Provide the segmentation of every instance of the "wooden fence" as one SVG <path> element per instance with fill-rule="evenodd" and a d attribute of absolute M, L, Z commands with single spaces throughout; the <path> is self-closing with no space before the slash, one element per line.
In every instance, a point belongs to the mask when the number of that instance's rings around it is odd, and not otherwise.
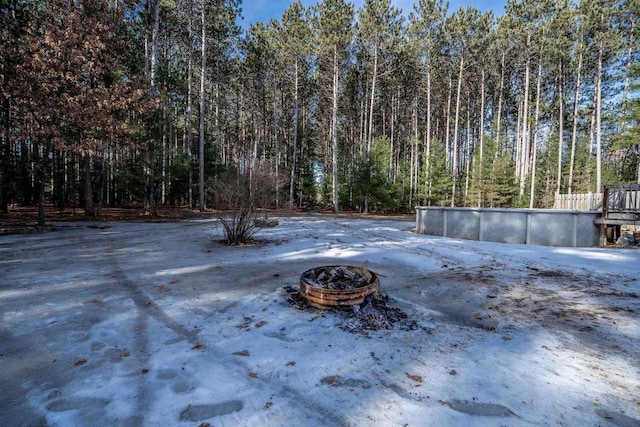
<path fill-rule="evenodd" d="M 600 209 L 602 205 L 603 195 L 602 193 L 587 193 L 585 194 L 556 194 L 553 209 L 564 210 L 596 210 Z"/>

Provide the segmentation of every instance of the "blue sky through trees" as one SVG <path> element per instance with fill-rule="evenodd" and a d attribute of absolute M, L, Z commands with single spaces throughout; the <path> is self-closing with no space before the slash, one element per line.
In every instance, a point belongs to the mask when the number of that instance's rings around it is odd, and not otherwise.
<path fill-rule="evenodd" d="M 243 19 L 238 20 L 238 24 L 244 29 L 248 28 L 250 24 L 260 21 L 267 22 L 272 19 L 280 20 L 284 12 L 293 0 L 244 0 L 242 4 L 242 13 Z M 462 7 L 473 6 L 484 12 L 492 10 L 496 16 L 503 14 L 506 0 L 449 0 L 449 13 L 453 13 L 458 9 Z M 405 15 L 413 10 L 413 4 L 418 0 L 392 0 L 393 5 L 402 10 Z M 302 0 L 302 3 L 307 7 L 318 3 L 318 0 Z M 356 10 L 363 5 L 364 0 L 352 0 Z"/>

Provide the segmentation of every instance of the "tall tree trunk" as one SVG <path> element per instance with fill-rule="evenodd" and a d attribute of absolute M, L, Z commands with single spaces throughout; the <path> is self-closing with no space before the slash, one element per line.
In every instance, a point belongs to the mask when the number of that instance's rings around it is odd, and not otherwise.
<path fill-rule="evenodd" d="M 395 183 L 394 157 L 396 135 L 395 134 L 395 113 L 396 109 L 395 96 L 395 92 L 392 96 L 391 103 L 392 115 L 390 130 L 390 153 L 388 165 L 388 172 L 387 176 L 389 180 Z"/>
<path fill-rule="evenodd" d="M 337 130 L 338 108 L 338 95 L 339 75 L 338 52 L 338 46 L 334 45 L 333 77 L 332 116 L 332 173 L 333 195 L 333 212 L 339 213 L 338 182 L 338 137 Z"/>
<path fill-rule="evenodd" d="M 199 146 L 199 210 L 203 212 L 206 208 L 204 167 L 205 165 L 205 89 L 206 67 L 206 0 L 202 0 L 201 21 L 202 28 L 201 39 L 201 64 L 200 99 Z"/>
<path fill-rule="evenodd" d="M 156 80 L 157 58 L 157 44 L 159 32 L 159 19 L 160 9 L 160 0 L 155 0 L 154 4 L 153 27 L 152 32 L 151 51 L 150 68 L 149 72 L 150 80 L 150 84 L 153 92 L 155 92 Z"/>
<path fill-rule="evenodd" d="M 451 161 L 450 133 L 450 116 L 452 92 L 452 75 L 450 72 L 448 82 L 448 92 L 446 116 L 445 131 L 445 145 L 446 165 L 449 166 Z"/>
<path fill-rule="evenodd" d="M 253 114 L 253 143 L 250 149 L 251 151 L 249 174 L 249 194 L 252 199 L 255 194 L 255 185 L 257 168 L 258 158 L 257 160 L 258 148 L 258 142 L 261 141 L 260 123 L 259 122 L 258 114 Z M 259 110 L 258 101 L 256 100 L 254 104 L 257 112 Z"/>
<path fill-rule="evenodd" d="M 40 151 L 39 144 L 34 144 L 33 157 L 35 171 L 34 172 L 34 176 L 37 195 L 38 214 L 37 215 L 37 227 L 45 227 L 45 191 L 46 169 L 46 164 L 48 160 L 48 151 L 43 146 L 43 152 L 41 156 Z"/>
<path fill-rule="evenodd" d="M 425 139 L 426 137 L 425 150 L 425 194 L 428 205 L 431 195 L 431 178 L 430 174 L 431 140 L 431 69 L 430 56 L 427 61 L 427 98 L 426 121 L 426 132 Z"/>
<path fill-rule="evenodd" d="M 10 137 L 11 123 L 11 105 L 9 97 L 3 97 L 3 116 L 4 134 L 2 140 L 2 144 L 0 147 L 0 212 L 8 214 L 9 196 L 8 192 L 10 176 L 10 147 L 11 141 Z"/>
<path fill-rule="evenodd" d="M 34 199 L 33 190 L 33 175 L 31 169 L 33 162 L 31 146 L 31 142 L 25 141 L 26 143 L 20 144 L 20 177 L 22 189 L 22 199 L 24 205 L 31 205 Z M 30 123 L 27 125 L 31 128 L 34 124 Z M 32 130 L 28 131 L 31 135 Z"/>
<path fill-rule="evenodd" d="M 558 96 L 559 108 L 558 133 L 558 153 L 557 178 L 556 195 L 559 195 L 561 191 L 562 171 L 563 136 L 564 130 L 564 92 L 563 88 L 564 84 L 564 79 L 562 73 L 562 62 L 559 62 Z"/>
<path fill-rule="evenodd" d="M 415 176 L 413 178 L 413 187 L 415 192 L 416 198 L 416 204 L 420 203 L 418 195 L 419 195 L 419 163 L 420 158 L 419 147 L 419 135 L 418 112 L 418 93 L 416 92 L 413 104 L 413 139 L 415 146 L 415 165 L 413 168 Z M 397 100 L 400 101 L 400 93 L 398 93 Z M 409 207 L 409 209 L 413 209 L 414 207 L 412 203 Z M 397 109 L 399 116 L 399 105 Z"/>
<path fill-rule="evenodd" d="M 451 207 L 455 206 L 456 189 L 458 174 L 458 133 L 459 119 L 461 96 L 462 81 L 464 65 L 464 54 L 461 54 L 460 60 L 457 90 L 456 107 L 454 127 L 453 146 L 453 158 L 452 175 L 453 179 L 451 201 Z"/>
<path fill-rule="evenodd" d="M 374 108 L 377 72 L 378 50 L 377 44 L 374 47 L 374 58 L 372 74 L 372 78 L 369 110 L 368 131 L 368 135 L 366 149 L 365 162 L 368 162 L 373 138 L 374 122 Z M 363 212 L 368 213 L 369 178 L 368 176 L 364 188 L 364 207 Z M 370 168 L 366 165 L 368 171 L 370 172 Z"/>
<path fill-rule="evenodd" d="M 373 138 L 374 120 L 374 107 L 376 86 L 377 74 L 377 67 L 378 55 L 377 44 L 374 48 L 374 58 L 372 74 L 372 78 L 370 100 L 368 130 L 367 146 L 366 148 L 367 160 L 369 155 Z"/>
<path fill-rule="evenodd" d="M 277 111 L 277 82 L 274 75 L 273 90 L 273 129 L 275 156 L 275 209 L 279 209 L 279 153 L 278 134 Z"/>
<path fill-rule="evenodd" d="M 298 137 L 298 110 L 299 106 L 298 91 L 298 58 L 296 54 L 294 70 L 294 100 L 293 123 L 293 139 L 292 143 L 293 149 L 290 179 L 289 200 L 289 209 L 293 209 L 294 205 L 294 201 L 295 183 L 298 149 L 297 141 Z"/>
<path fill-rule="evenodd" d="M 368 82 L 364 84 L 364 91 L 361 98 L 360 103 L 360 148 L 362 161 L 364 162 L 364 158 L 366 149 L 366 143 L 368 139 L 367 132 L 367 116 L 368 106 L 367 102 L 368 96 Z"/>
<path fill-rule="evenodd" d="M 65 204 L 65 199 L 64 195 L 65 191 L 64 182 L 64 155 L 61 150 L 53 149 L 52 169 L 52 173 L 53 195 L 56 202 L 55 204 L 59 211 L 59 216 L 62 216 Z"/>
<path fill-rule="evenodd" d="M 630 43 L 627 52 L 627 58 L 625 68 L 625 80 L 623 88 L 621 104 L 621 111 L 620 116 L 622 117 L 622 121 L 620 125 L 620 129 L 621 133 L 625 133 L 627 130 L 627 125 L 625 117 L 626 116 L 627 108 L 628 94 L 630 82 L 630 74 L 633 61 L 633 43 Z M 637 183 L 640 183 L 640 147 L 636 146 L 637 178 Z M 635 40 L 636 36 L 635 25 L 635 21 L 632 17 L 629 24 L 630 25 L 629 34 L 629 40 Z"/>
<path fill-rule="evenodd" d="M 625 133 L 627 128 L 626 119 L 625 119 L 627 108 L 628 93 L 629 89 L 630 81 L 630 74 L 633 61 L 633 43 L 629 43 L 627 51 L 627 57 L 625 65 L 625 73 L 624 84 L 622 93 L 621 108 L 620 116 L 622 117 L 622 121 L 620 125 L 620 129 L 621 133 Z M 629 22 L 630 27 L 629 30 L 629 40 L 635 40 L 635 22 L 633 18 Z"/>
<path fill-rule="evenodd" d="M 193 132 L 192 124 L 193 118 L 193 104 L 192 100 L 193 96 L 193 55 L 191 46 L 193 37 L 192 23 L 193 19 L 193 14 L 192 1 L 190 0 L 189 5 L 188 30 L 188 75 L 187 116 L 187 146 L 186 148 L 188 164 L 188 199 L 189 207 L 193 209 L 193 166 L 192 168 Z"/>
<path fill-rule="evenodd" d="M 518 100 L 518 109 L 516 117 L 516 133 L 517 135 L 514 142 L 515 158 L 515 175 L 519 183 L 519 179 L 522 172 L 521 161 L 522 163 L 522 123 L 524 100 L 524 96 L 520 96 L 523 98 Z M 508 141 L 508 138 L 505 140 Z"/>
<path fill-rule="evenodd" d="M 528 108 L 530 77 L 530 63 L 529 46 L 531 42 L 531 35 L 530 32 L 527 36 L 527 55 L 525 73 L 524 94 L 523 101 L 522 124 L 520 164 L 519 163 L 520 170 L 519 175 L 520 181 L 519 194 L 521 198 L 524 196 L 527 175 L 528 163 L 528 151 L 530 141 L 529 134 L 529 113 Z"/>
<path fill-rule="evenodd" d="M 576 84 L 574 96 L 573 122 L 572 129 L 572 136 L 570 158 L 570 162 L 568 182 L 568 194 L 572 195 L 573 185 L 573 179 L 575 160 L 575 155 L 577 139 L 578 118 L 579 112 L 579 98 L 581 83 L 581 72 L 583 56 L 582 48 L 579 47 L 580 50 L 579 55 L 579 59 L 577 67 Z"/>
<path fill-rule="evenodd" d="M 536 172 L 537 162 L 537 149 L 539 126 L 540 96 L 541 97 L 542 67 L 542 51 L 541 51 L 539 60 L 537 77 L 536 100 L 534 119 L 534 123 L 535 129 L 533 135 L 532 160 L 531 165 L 531 176 L 530 195 L 529 208 L 534 209 L 535 193 Z"/>
<path fill-rule="evenodd" d="M 590 161 L 595 153 L 594 147 L 595 145 L 595 137 L 596 115 L 597 92 L 594 88 L 592 103 L 593 107 L 590 116 L 589 140 L 589 155 Z M 594 82 L 595 84 L 595 79 Z"/>
<path fill-rule="evenodd" d="M 467 206 L 469 202 L 469 181 L 471 161 L 471 138 L 472 140 L 471 131 L 470 99 L 470 95 L 467 91 L 467 117 L 466 136 L 465 159 L 465 188 L 464 195 L 465 200 L 464 202 Z"/>
<path fill-rule="evenodd" d="M 166 105 L 164 101 L 162 103 L 162 127 L 161 150 L 161 177 L 160 200 L 160 204 L 165 204 L 166 192 L 166 170 L 167 166 L 168 146 L 168 122 L 167 118 Z M 157 202 L 155 209 L 157 212 Z"/>
<path fill-rule="evenodd" d="M 45 216 L 45 185 L 44 181 L 45 177 L 43 176 L 41 177 L 42 181 L 38 185 L 38 203 L 37 226 L 39 227 L 43 227 L 46 225 Z M 41 166 L 44 167 L 44 165 Z"/>
<path fill-rule="evenodd" d="M 601 120 L 602 98 L 601 90 L 602 82 L 602 67 L 604 50 L 603 41 L 600 41 L 598 45 L 598 57 L 597 61 L 596 84 L 595 90 L 596 94 L 595 117 L 596 167 L 596 193 L 601 192 L 602 186 L 601 178 L 602 172 L 601 139 Z"/>
<path fill-rule="evenodd" d="M 477 180 L 478 184 L 478 207 L 482 207 L 482 194 L 484 186 L 483 181 L 483 169 L 484 147 L 484 124 L 485 96 L 485 78 L 486 72 L 483 64 L 481 75 L 481 102 L 480 113 L 479 136 L 479 160 L 477 168 L 479 176 Z"/>
<path fill-rule="evenodd" d="M 100 188 L 98 194 L 98 199 L 97 216 L 101 218 L 104 203 L 105 195 L 105 187 L 107 180 L 106 154 L 103 149 L 101 156 L 101 160 L 100 183 Z"/>
<path fill-rule="evenodd" d="M 416 171 L 415 167 L 417 155 L 417 139 L 414 132 L 414 137 L 410 139 L 410 185 L 409 200 L 409 204 L 408 208 L 411 209 L 412 208 L 413 200 L 414 193 L 416 192 L 416 188 L 415 184 L 414 177 Z M 415 133 L 417 118 L 417 108 L 414 100 L 412 108 L 412 124 Z"/>
<path fill-rule="evenodd" d="M 92 185 L 91 178 L 91 158 L 89 154 L 84 154 L 82 158 L 83 162 L 83 173 L 84 183 L 83 190 L 84 188 L 85 216 L 91 217 L 95 216 L 95 211 L 94 206 Z"/>
<path fill-rule="evenodd" d="M 496 140 L 496 147 L 500 147 L 500 139 L 501 119 L 503 96 L 504 83 L 505 65 L 505 50 L 503 50 L 501 57 L 501 72 L 499 90 L 498 108 L 497 112 L 495 142 Z"/>

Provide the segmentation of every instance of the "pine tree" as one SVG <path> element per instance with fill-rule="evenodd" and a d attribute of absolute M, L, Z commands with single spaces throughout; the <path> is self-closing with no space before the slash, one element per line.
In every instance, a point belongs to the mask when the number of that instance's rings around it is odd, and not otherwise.
<path fill-rule="evenodd" d="M 413 38 L 419 46 L 418 53 L 422 67 L 426 98 L 425 115 L 425 162 L 424 166 L 425 186 L 425 198 L 428 199 L 431 191 L 432 128 L 433 88 L 434 69 L 436 62 L 437 46 L 444 19 L 446 15 L 447 7 L 442 0 L 420 0 L 414 7 L 414 11 L 410 16 L 409 37 Z"/>
<path fill-rule="evenodd" d="M 388 56 L 397 48 L 400 41 L 401 22 L 400 17 L 400 11 L 393 7 L 390 0 L 367 0 L 359 12 L 358 29 L 358 40 L 361 44 L 370 65 L 370 75 L 368 121 L 366 140 L 362 149 L 363 163 L 367 163 L 374 135 L 374 124 L 375 102 L 380 69 L 384 69 L 387 73 L 396 71 L 388 68 L 389 61 Z M 363 206 L 363 211 L 368 212 L 368 190 L 365 186 Z"/>
<path fill-rule="evenodd" d="M 319 39 L 319 61 L 325 65 L 320 67 L 326 74 L 325 81 L 330 79 L 331 95 L 330 135 L 332 158 L 332 201 L 334 213 L 339 211 L 338 166 L 339 137 L 338 132 L 338 107 L 341 72 L 347 54 L 346 50 L 351 39 L 353 16 L 353 6 L 343 0 L 324 0 L 318 5 L 315 30 Z"/>
<path fill-rule="evenodd" d="M 293 209 L 296 186 L 296 179 L 298 159 L 298 145 L 300 121 L 300 100 L 301 62 L 305 61 L 305 56 L 311 52 L 311 30 L 307 11 L 299 0 L 291 4 L 282 17 L 282 23 L 279 28 L 280 52 L 284 57 L 284 61 L 287 65 L 288 75 L 288 80 L 292 81 L 293 87 L 292 128 L 291 145 L 292 149 L 289 188 L 289 209 Z"/>

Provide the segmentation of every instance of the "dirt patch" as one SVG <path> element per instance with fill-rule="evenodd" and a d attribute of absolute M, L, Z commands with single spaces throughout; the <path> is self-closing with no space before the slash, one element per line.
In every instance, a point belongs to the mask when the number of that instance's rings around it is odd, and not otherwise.
<path fill-rule="evenodd" d="M 137 206 L 114 208 L 110 207 L 102 209 L 100 216 L 89 217 L 84 215 L 84 211 L 80 208 L 67 207 L 61 210 L 52 205 L 45 205 L 45 215 L 46 227 L 36 227 L 38 212 L 37 206 L 11 206 L 9 212 L 4 214 L 0 213 L 0 235 L 15 234 L 32 234 L 56 230 L 55 222 L 82 222 L 89 221 L 104 222 L 125 221 L 168 222 L 186 219 L 210 218 L 213 212 L 202 212 L 182 206 L 167 206 L 159 207 L 157 215 L 153 216 L 141 206 Z"/>
<path fill-rule="evenodd" d="M 35 225 L 31 224 L 17 223 L 4 222 L 0 224 L 0 235 L 19 234 L 33 234 L 54 231 L 56 231 L 58 228 L 54 226 L 49 226 L 39 227 Z"/>
<path fill-rule="evenodd" d="M 415 277 L 420 281 L 427 281 L 431 284 L 448 283 L 464 283 L 466 287 L 478 288 L 492 286 L 502 282 L 496 275 L 503 269 L 502 265 L 496 263 L 471 269 L 463 267 L 448 267 L 445 263 L 444 270 L 425 273 Z"/>
<path fill-rule="evenodd" d="M 597 290 L 575 284 L 559 289 L 545 289 L 526 283 L 505 286 L 501 291 L 499 296 L 486 304 L 486 308 L 512 320 L 530 322 L 540 322 L 544 324 L 556 324 L 561 323 L 573 326 L 579 329 L 590 325 L 586 322 L 594 321 L 601 325 L 615 325 L 616 321 L 623 322 L 625 317 L 632 316 L 640 310 L 640 301 L 635 293 L 631 293 Z"/>
<path fill-rule="evenodd" d="M 622 353 L 637 360 L 640 354 L 631 347 L 627 348 L 620 346 L 617 334 L 622 334 L 633 329 L 640 311 L 640 300 L 637 293 L 624 290 L 625 284 L 608 277 L 576 272 L 546 270 L 528 267 L 530 272 L 525 281 L 511 281 L 495 288 L 495 294 L 483 301 L 482 308 L 485 314 L 497 320 L 501 326 L 530 325 L 539 325 L 568 339 L 564 344 L 568 346 L 578 346 L 582 352 L 595 355 L 611 354 L 617 357 Z"/>

